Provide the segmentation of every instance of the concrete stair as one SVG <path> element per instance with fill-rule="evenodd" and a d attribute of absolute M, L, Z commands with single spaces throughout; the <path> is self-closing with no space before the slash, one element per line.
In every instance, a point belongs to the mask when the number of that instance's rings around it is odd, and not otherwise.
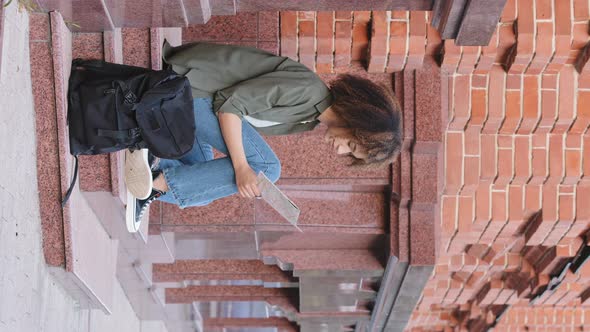
<path fill-rule="evenodd" d="M 67 107 L 67 89 L 71 60 L 77 57 L 102 59 L 112 62 L 144 66 L 161 69 L 161 46 L 165 37 L 174 45 L 181 42 L 181 28 L 157 28 L 145 29 L 125 28 L 102 32 L 72 33 L 59 12 L 31 13 L 31 63 L 38 69 L 33 72 L 33 87 L 37 117 L 38 139 L 39 173 L 41 210 L 44 215 L 44 254 L 51 271 L 72 296 L 85 307 L 100 309 L 107 314 L 112 314 L 116 307 L 115 290 L 117 286 L 122 288 L 133 310 L 142 322 L 141 331 L 194 331 L 195 325 L 193 308 L 189 305 L 165 305 L 164 289 L 152 283 L 152 263 L 172 263 L 175 258 L 175 235 L 169 232 L 149 232 L 149 215 L 138 233 L 128 233 L 125 226 L 126 190 L 122 175 L 124 153 L 120 152 L 107 155 L 81 157 L 79 179 L 68 202 L 63 210 L 58 206 L 62 196 L 66 192 L 73 173 L 74 158 L 70 155 L 66 121 Z"/>

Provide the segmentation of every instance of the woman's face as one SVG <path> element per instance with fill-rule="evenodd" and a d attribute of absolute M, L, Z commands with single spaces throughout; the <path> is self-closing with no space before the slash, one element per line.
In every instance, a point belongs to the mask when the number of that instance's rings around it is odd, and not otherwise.
<path fill-rule="evenodd" d="M 332 150 L 339 155 L 351 155 L 358 159 L 366 159 L 368 155 L 366 151 L 362 147 L 349 138 L 353 136 L 352 135 L 351 130 L 347 128 L 335 127 L 328 127 L 324 139 L 327 143 L 331 145 Z"/>

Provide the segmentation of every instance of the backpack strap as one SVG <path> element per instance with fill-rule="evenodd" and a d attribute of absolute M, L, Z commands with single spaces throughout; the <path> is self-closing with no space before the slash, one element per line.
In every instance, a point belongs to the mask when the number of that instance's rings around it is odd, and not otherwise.
<path fill-rule="evenodd" d="M 135 128 L 124 130 L 97 129 L 97 136 L 108 137 L 124 143 L 127 142 L 133 142 L 136 138 L 140 136 L 140 128 Z"/>
<path fill-rule="evenodd" d="M 138 101 L 138 97 L 131 90 L 124 81 L 120 80 L 116 80 L 114 81 L 113 82 L 113 86 L 119 86 L 121 89 L 123 93 L 124 99 L 124 103 L 129 105 L 133 105 Z"/>
<path fill-rule="evenodd" d="M 161 102 L 165 97 L 165 100 L 170 100 L 174 98 L 187 87 L 185 85 L 188 79 L 178 76 L 176 73 L 172 72 L 165 78 L 161 80 L 158 84 L 147 91 L 141 96 L 141 99 L 135 101 L 131 106 L 131 110 L 135 111 L 146 106 Z"/>
<path fill-rule="evenodd" d="M 77 179 L 78 169 L 78 156 L 74 155 L 75 161 L 75 166 L 73 178 L 69 187 L 61 203 L 62 210 L 64 208 L 71 195 L 72 192 Z"/>

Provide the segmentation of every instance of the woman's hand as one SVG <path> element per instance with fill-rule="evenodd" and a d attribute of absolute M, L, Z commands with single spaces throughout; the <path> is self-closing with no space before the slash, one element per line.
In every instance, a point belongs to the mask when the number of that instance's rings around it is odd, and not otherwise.
<path fill-rule="evenodd" d="M 249 165 L 245 163 L 245 165 L 237 167 L 235 171 L 236 182 L 240 195 L 245 198 L 250 198 L 259 197 L 261 194 L 257 184 L 257 177 L 255 173 Z"/>
<path fill-rule="evenodd" d="M 249 198 L 259 197 L 261 194 L 257 184 L 257 176 L 248 163 L 245 154 L 242 141 L 242 121 L 237 115 L 230 113 L 219 113 L 218 116 L 221 130 L 234 168 L 237 188 L 242 197 Z"/>

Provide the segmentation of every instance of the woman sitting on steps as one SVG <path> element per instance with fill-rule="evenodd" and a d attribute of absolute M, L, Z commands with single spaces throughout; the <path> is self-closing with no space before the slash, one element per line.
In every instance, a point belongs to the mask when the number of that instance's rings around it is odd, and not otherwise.
<path fill-rule="evenodd" d="M 328 127 L 324 140 L 337 154 L 350 156 L 352 166 L 376 166 L 390 164 L 399 153 L 401 142 L 401 117 L 399 103 L 382 87 L 368 80 L 350 75 L 341 75 L 327 87 L 318 76 L 301 63 L 254 48 L 204 43 L 197 43 L 173 47 L 164 43 L 164 60 L 175 71 L 188 77 L 192 88 L 196 129 L 196 139 L 193 149 L 180 159 L 151 161 L 146 150 L 126 153 L 125 177 L 128 189 L 135 199 L 127 204 L 127 224 L 129 231 L 137 231 L 144 213 L 155 199 L 185 207 L 206 205 L 214 200 L 237 193 L 249 199 L 260 195 L 255 174 L 262 171 L 273 183 L 280 177 L 280 161 L 260 135 L 285 135 L 311 130 L 321 122 Z M 213 147 L 228 157 L 213 160 Z"/>

